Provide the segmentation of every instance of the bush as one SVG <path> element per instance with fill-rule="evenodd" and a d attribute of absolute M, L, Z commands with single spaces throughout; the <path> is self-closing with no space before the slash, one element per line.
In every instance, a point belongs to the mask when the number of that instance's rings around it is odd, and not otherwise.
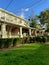
<path fill-rule="evenodd" d="M 21 41 L 22 44 L 26 43 L 26 39 L 28 38 L 22 38 Z"/>
<path fill-rule="evenodd" d="M 0 39 L 0 48 L 3 48 L 6 41 L 6 39 Z"/>
<path fill-rule="evenodd" d="M 45 43 L 47 41 L 47 37 L 43 36 L 38 36 L 36 37 L 30 37 L 30 40 L 29 38 L 30 43 L 36 43 L 34 42 Z M 48 39 L 49 41 L 49 38 Z"/>
<path fill-rule="evenodd" d="M 13 46 L 11 45 L 16 46 L 16 44 L 22 44 L 29 43 L 33 43 L 37 42 L 44 43 L 47 41 L 49 41 L 49 37 L 47 36 L 48 37 L 42 36 L 39 36 L 35 37 L 30 37 L 18 38 L 12 38 L 0 39 L 0 48 L 5 48 L 3 47 L 7 48 Z"/>
<path fill-rule="evenodd" d="M 26 39 L 26 43 L 30 43 L 30 37 L 29 37 L 27 38 Z"/>
<path fill-rule="evenodd" d="M 36 38 L 36 42 L 40 42 L 40 37 L 38 35 Z"/>
<path fill-rule="evenodd" d="M 43 36 L 42 38 L 42 42 L 45 43 L 47 41 L 47 37 Z"/>
<path fill-rule="evenodd" d="M 13 41 L 13 46 L 17 46 L 16 45 L 18 38 L 15 38 Z"/>
<path fill-rule="evenodd" d="M 11 45 L 16 46 L 16 44 L 23 44 L 29 42 L 29 39 L 26 37 L 22 38 L 12 38 L 0 39 L 0 48 L 4 48 L 2 47 L 7 48 L 13 46 Z"/>
<path fill-rule="evenodd" d="M 37 36 L 36 39 L 37 42 L 44 43 L 47 41 L 47 37 L 43 36 Z"/>
<path fill-rule="evenodd" d="M 13 46 L 16 46 L 16 44 L 22 44 L 26 43 L 26 38 L 15 38 L 13 41 Z"/>
<path fill-rule="evenodd" d="M 32 37 L 34 38 L 32 39 L 34 44 L 36 41 L 36 37 Z"/>
<path fill-rule="evenodd" d="M 23 38 L 18 38 L 18 44 L 22 44 Z"/>
<path fill-rule="evenodd" d="M 39 42 L 42 43 L 42 36 L 39 37 Z"/>
<path fill-rule="evenodd" d="M 29 42 L 27 37 L 23 37 L 22 39 L 21 37 L 21 43 L 24 44 Z"/>
<path fill-rule="evenodd" d="M 49 42 L 49 36 L 47 36 L 47 42 Z"/>
<path fill-rule="evenodd" d="M 5 41 L 4 47 L 8 48 L 9 47 L 13 44 L 13 38 L 7 38 L 6 43 Z"/>
<path fill-rule="evenodd" d="M 33 41 L 33 37 L 30 37 L 30 43 L 34 42 Z"/>
<path fill-rule="evenodd" d="M 13 46 L 17 46 L 15 45 L 18 44 L 22 43 L 22 38 L 15 38 L 13 41 Z"/>

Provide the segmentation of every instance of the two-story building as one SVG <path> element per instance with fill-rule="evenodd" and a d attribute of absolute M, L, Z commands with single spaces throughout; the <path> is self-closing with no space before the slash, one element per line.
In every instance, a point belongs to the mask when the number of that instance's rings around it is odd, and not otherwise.
<path fill-rule="evenodd" d="M 29 35 L 31 36 L 31 31 L 35 30 L 33 29 L 35 28 L 31 28 L 29 23 L 30 22 L 23 19 L 20 17 L 19 17 L 12 13 L 0 8 L 0 38 L 11 38 L 20 37 L 18 36 L 23 37 Z"/>

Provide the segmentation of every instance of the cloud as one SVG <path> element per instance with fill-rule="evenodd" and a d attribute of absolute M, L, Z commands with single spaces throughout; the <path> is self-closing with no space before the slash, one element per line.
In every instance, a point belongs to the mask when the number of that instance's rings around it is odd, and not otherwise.
<path fill-rule="evenodd" d="M 21 9 L 24 13 L 25 12 L 29 11 L 29 8 L 23 8 Z"/>
<path fill-rule="evenodd" d="M 24 19 L 25 19 L 25 12 L 29 11 L 29 8 L 22 8 L 19 16 Z"/>
<path fill-rule="evenodd" d="M 28 11 L 29 11 L 29 8 L 27 8 L 23 10 Z"/>

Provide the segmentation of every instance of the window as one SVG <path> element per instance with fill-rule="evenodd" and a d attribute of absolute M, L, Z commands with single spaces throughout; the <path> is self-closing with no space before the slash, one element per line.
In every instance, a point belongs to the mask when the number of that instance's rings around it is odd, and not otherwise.
<path fill-rule="evenodd" d="M 1 12 L 0 16 L 1 14 L 1 19 L 4 20 L 5 18 L 5 14 L 6 13 L 2 12 Z"/>
<path fill-rule="evenodd" d="M 8 14 L 6 14 L 6 21 L 10 21 L 10 15 Z"/>
<path fill-rule="evenodd" d="M 3 17 L 2 15 L 1 19 L 5 19 L 4 15 Z"/>
<path fill-rule="evenodd" d="M 20 24 L 22 24 L 22 21 L 20 19 Z"/>

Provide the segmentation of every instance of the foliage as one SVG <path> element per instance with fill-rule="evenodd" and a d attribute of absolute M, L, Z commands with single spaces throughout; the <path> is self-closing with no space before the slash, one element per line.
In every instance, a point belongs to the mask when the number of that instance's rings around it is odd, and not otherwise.
<path fill-rule="evenodd" d="M 34 28 L 38 28 L 36 27 L 37 23 L 37 17 L 33 16 L 35 17 L 30 16 L 30 18 L 28 19 L 30 22 L 30 26 Z"/>
<path fill-rule="evenodd" d="M 46 31 L 45 29 L 45 32 L 48 32 L 49 34 L 49 26 Z"/>
<path fill-rule="evenodd" d="M 46 29 L 47 28 L 49 27 L 49 9 L 45 9 L 47 10 L 42 11 L 38 17 L 38 19 L 39 19 L 42 26 L 43 27 L 44 25 Z"/>
<path fill-rule="evenodd" d="M 30 43 L 36 43 L 34 42 L 43 43 L 47 42 L 47 40 L 48 38 L 44 36 L 38 36 L 34 37 L 31 37 L 30 39 Z"/>
<path fill-rule="evenodd" d="M 47 37 L 43 36 L 35 36 L 37 37 L 33 36 L 35 37 L 30 37 L 18 38 L 10 38 L 4 39 L 0 39 L 0 48 L 7 48 L 12 46 L 16 46 L 18 44 L 24 44 L 29 43 L 33 43 L 37 42 L 44 43 L 49 40 L 49 39 L 48 35 Z"/>
<path fill-rule="evenodd" d="M 43 36 L 42 38 L 42 42 L 44 43 L 48 40 L 45 39 L 47 38 Z"/>
<path fill-rule="evenodd" d="M 13 42 L 13 46 L 17 46 L 15 45 L 25 43 L 24 40 L 24 38 L 14 38 Z"/>
<path fill-rule="evenodd" d="M 0 48 L 3 48 L 6 41 L 6 39 L 0 39 Z"/>
<path fill-rule="evenodd" d="M 13 44 L 13 38 L 7 38 L 5 43 L 4 46 L 4 47 L 8 48 L 9 47 Z M 3 43 L 4 43 L 4 42 L 3 41 Z"/>
<path fill-rule="evenodd" d="M 15 45 L 20 44 L 29 43 L 29 38 L 27 37 L 23 37 L 25 38 L 12 38 L 0 39 L 0 48 L 7 48 L 13 46 L 17 46 Z"/>
<path fill-rule="evenodd" d="M 49 36 L 47 36 L 47 40 L 49 43 Z"/>
<path fill-rule="evenodd" d="M 37 22 L 36 24 L 36 20 L 33 19 L 31 23 L 30 22 L 30 26 L 36 28 Z"/>
<path fill-rule="evenodd" d="M 41 24 L 49 23 L 49 9 L 46 10 L 41 12 L 39 16 L 39 17 Z"/>
<path fill-rule="evenodd" d="M 23 37 L 21 42 L 22 44 L 26 43 L 27 39 L 27 37 Z"/>
<path fill-rule="evenodd" d="M 16 46 L 18 39 L 19 38 L 14 38 L 13 42 L 13 46 Z"/>

